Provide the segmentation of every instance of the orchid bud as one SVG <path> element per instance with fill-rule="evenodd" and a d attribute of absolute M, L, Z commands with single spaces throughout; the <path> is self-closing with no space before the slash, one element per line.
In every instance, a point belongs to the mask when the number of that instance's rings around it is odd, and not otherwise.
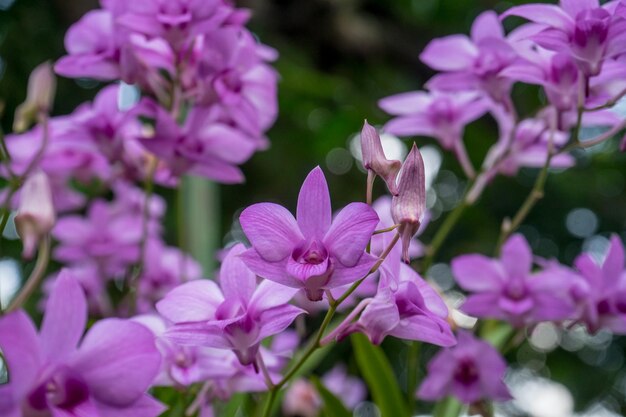
<path fill-rule="evenodd" d="M 370 170 L 375 174 L 381 177 L 385 182 L 391 194 L 398 195 L 395 179 L 401 167 L 401 162 L 397 160 L 390 160 L 386 159 L 379 135 L 374 127 L 365 120 L 362 130 L 361 135 L 362 162 L 365 169 Z"/>
<path fill-rule="evenodd" d="M 402 240 L 402 255 L 405 262 L 409 263 L 409 257 L 408 252 L 410 241 L 417 232 L 419 228 L 425 212 L 426 193 L 425 192 L 425 170 L 423 160 L 420 152 L 414 143 L 413 146 L 403 165 L 398 178 L 398 195 L 393 197 L 391 210 L 393 219 L 395 223 L 400 225 L 398 229 Z"/>
<path fill-rule="evenodd" d="M 43 113 L 48 113 L 51 109 L 55 93 L 56 83 L 51 63 L 47 61 L 36 67 L 30 74 L 26 99 L 16 110 L 13 128 L 14 132 L 24 132 L 32 123 L 37 121 L 38 114 Z"/>
<path fill-rule="evenodd" d="M 283 402 L 283 414 L 286 416 L 291 416 L 314 417 L 318 416 L 322 403 L 319 394 L 313 385 L 309 382 L 303 379 L 298 379 L 292 383 L 287 391 L 286 391 Z"/>
<path fill-rule="evenodd" d="M 52 199 L 52 194 L 48 178 L 44 172 L 37 172 L 26 180 L 21 192 L 19 208 L 15 217 L 15 223 L 17 231 L 23 242 L 23 257 L 27 259 L 32 258 L 38 243 L 53 227 L 55 223 L 55 212 Z"/>

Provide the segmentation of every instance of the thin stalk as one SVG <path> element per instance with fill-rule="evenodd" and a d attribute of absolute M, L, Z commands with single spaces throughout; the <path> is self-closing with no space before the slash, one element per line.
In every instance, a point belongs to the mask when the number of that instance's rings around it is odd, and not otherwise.
<path fill-rule="evenodd" d="M 366 298 L 359 303 L 344 319 L 342 322 L 329 333 L 321 339 L 320 344 L 324 346 L 331 342 L 335 337 L 341 333 L 348 325 L 352 323 L 355 318 L 372 302 L 372 298 Z"/>
<path fill-rule="evenodd" d="M 415 340 L 410 343 L 407 359 L 407 391 L 409 411 L 412 413 L 414 411 L 416 402 L 415 398 L 415 394 L 417 387 L 417 371 L 419 355 L 421 344 Z"/>
<path fill-rule="evenodd" d="M 261 354 L 260 351 L 257 354 L 257 363 L 262 372 L 266 384 L 269 390 L 273 389 L 274 388 L 274 384 Z"/>
<path fill-rule="evenodd" d="M 613 107 L 619 101 L 626 95 L 626 89 L 623 89 L 623 90 L 610 100 L 605 103 L 605 104 L 589 108 L 585 108 L 584 111 L 587 112 L 591 112 L 609 108 Z"/>
<path fill-rule="evenodd" d="M 387 228 L 377 230 L 373 232 L 373 235 L 376 235 L 386 233 L 392 231 L 396 229 L 400 226 L 400 224 L 396 224 L 392 226 Z"/>
<path fill-rule="evenodd" d="M 556 128 L 556 120 L 551 119 L 550 134 L 548 140 L 548 154 L 545 162 L 530 192 L 521 206 L 511 221 L 506 220 L 502 222 L 501 232 L 497 242 L 496 252 L 498 252 L 506 240 L 522 223 L 536 204 L 544 195 L 544 189 L 548 174 L 550 164 L 555 154 L 553 139 Z M 580 124 L 582 120 L 582 106 L 579 106 L 578 113 L 578 123 L 575 129 L 575 134 L 574 139 L 578 144 L 578 136 L 580 129 Z"/>
<path fill-rule="evenodd" d="M 142 218 L 142 232 L 141 239 L 139 243 L 139 259 L 133 271 L 127 281 L 126 287 L 130 297 L 130 301 L 129 310 L 130 314 L 134 313 L 136 307 L 137 295 L 137 286 L 139 278 L 143 270 L 145 262 L 147 242 L 149 233 L 150 211 L 150 202 L 154 188 L 154 177 L 158 163 L 158 159 L 152 159 L 148 168 L 147 176 L 144 183 L 144 194 L 145 194 Z"/>
<path fill-rule="evenodd" d="M 22 307 L 39 285 L 46 271 L 50 257 L 50 240 L 49 236 L 45 236 L 41 241 L 39 247 L 38 254 L 35 266 L 29 277 L 19 293 L 9 305 L 5 312 L 8 313 L 13 311 Z"/>
<path fill-rule="evenodd" d="M 376 175 L 372 170 L 368 170 L 367 176 L 366 195 L 366 203 L 371 206 L 372 205 L 373 195 L 373 186 Z"/>
<path fill-rule="evenodd" d="M 448 235 L 460 219 L 465 210 L 469 205 L 464 198 L 461 202 L 446 218 L 443 224 L 437 231 L 427 250 L 427 254 L 423 261 L 422 271 L 426 272 L 432 264 L 437 253 L 441 246 L 444 242 Z"/>

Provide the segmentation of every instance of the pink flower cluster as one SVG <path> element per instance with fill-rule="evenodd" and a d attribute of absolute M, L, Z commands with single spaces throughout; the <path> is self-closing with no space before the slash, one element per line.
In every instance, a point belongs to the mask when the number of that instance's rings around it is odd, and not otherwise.
<path fill-rule="evenodd" d="M 431 41 L 420 55 L 422 62 L 439 72 L 426 83 L 427 91 L 406 92 L 382 99 L 379 104 L 382 109 L 395 117 L 383 127 L 387 132 L 401 136 L 416 135 L 435 138 L 443 148 L 454 153 L 467 176 L 473 179 L 477 174 L 463 141 L 463 130 L 469 124 L 489 113 L 498 122 L 500 134 L 483 162 L 479 177 L 481 186 L 498 174 L 513 176 L 522 167 L 541 167 L 551 155 L 550 166 L 564 168 L 573 165 L 574 159 L 566 153 L 559 152 L 572 140 L 579 141 L 579 137 L 572 138 L 569 133 L 576 125 L 612 127 L 615 133 L 624 128 L 624 120 L 608 109 L 625 93 L 623 75 L 626 70 L 626 50 L 623 40 L 626 23 L 626 7 L 622 1 L 612 1 L 600 6 L 599 0 L 561 0 L 560 5 L 532 4 L 513 7 L 499 16 L 491 10 L 478 16 L 473 23 L 470 36 L 452 35 Z M 547 100 L 547 106 L 532 118 L 519 119 L 510 91 L 516 82 L 541 86 Z M 505 34 L 501 21 L 516 15 L 530 21 Z M 612 136 L 582 142 L 585 148 Z"/>

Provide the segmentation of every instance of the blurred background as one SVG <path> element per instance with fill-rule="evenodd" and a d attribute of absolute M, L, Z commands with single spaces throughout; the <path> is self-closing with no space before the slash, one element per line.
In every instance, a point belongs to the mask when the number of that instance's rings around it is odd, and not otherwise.
<path fill-rule="evenodd" d="M 327 174 L 334 208 L 364 199 L 365 177 L 359 161 L 358 142 L 353 141 L 366 117 L 371 124 L 380 126 L 389 119 L 377 106 L 378 99 L 400 92 L 419 89 L 433 73 L 417 58 L 429 39 L 453 33 L 467 33 L 474 18 L 485 9 L 505 10 L 515 2 L 442 0 L 250 0 L 237 3 L 254 11 L 250 26 L 262 41 L 281 52 L 275 66 L 279 73 L 279 118 L 269 133 L 271 149 L 257 154 L 243 167 L 247 183 L 233 186 L 210 186 L 187 183 L 188 225 L 202 224 L 205 235 L 195 254 L 210 268 L 213 250 L 241 236 L 236 220 L 241 209 L 256 201 L 276 201 L 294 210 L 300 184 L 310 169 L 319 164 Z M 507 356 L 513 370 L 508 378 L 517 401 L 501 410 L 504 415 L 550 417 L 583 416 L 626 415 L 626 370 L 624 364 L 626 340 L 602 333 L 592 337 L 578 331 L 565 332 L 550 325 L 539 325 L 529 336 L 529 341 Z M 540 201 L 520 229 L 537 255 L 570 264 L 582 249 L 603 256 L 611 232 L 626 237 L 625 155 L 619 153 L 616 139 L 593 149 L 577 153 L 577 166 L 564 172 L 552 172 L 546 185 L 546 198 Z M 4 102 L 3 131 L 10 131 L 14 109 L 25 97 L 28 74 L 38 64 L 64 55 L 63 38 L 66 29 L 86 11 L 98 6 L 96 0 L 0 0 L 0 99 Z M 503 217 L 513 215 L 532 187 L 537 170 L 523 170 L 516 178 L 498 177 L 486 191 L 477 205 L 469 209 L 444 245 L 428 276 L 454 296 L 453 282 L 447 262 L 454 256 L 468 251 L 492 254 Z M 457 204 L 466 182 L 453 156 L 440 150 L 432 139 L 415 138 L 424 153 L 430 175 L 429 200 L 433 220 L 420 240 L 427 244 L 444 216 Z M 61 79 L 58 84 L 54 114 L 68 114 L 81 102 L 91 99 L 102 85 L 94 81 Z M 497 136 L 495 122 L 487 116 L 467 128 L 465 142 L 475 167 L 479 164 Z M 529 115 L 544 102 L 538 88 L 517 85 L 513 97 L 521 115 Z M 383 138 L 389 158 L 402 159 L 412 142 L 391 137 Z M 167 239 L 176 244 L 175 204 L 171 190 L 157 190 L 171 201 L 167 219 Z M 401 359 L 406 346 L 402 341 L 385 342 L 392 362 L 396 351 L 399 380 L 404 380 Z M 0 259 L 0 276 L 10 276 L 17 266 L 6 259 Z M 18 243 L 7 254 L 19 258 Z M 422 356 L 424 361 L 435 352 L 426 348 Z M 385 191 L 379 182 L 377 192 L 381 194 Z"/>

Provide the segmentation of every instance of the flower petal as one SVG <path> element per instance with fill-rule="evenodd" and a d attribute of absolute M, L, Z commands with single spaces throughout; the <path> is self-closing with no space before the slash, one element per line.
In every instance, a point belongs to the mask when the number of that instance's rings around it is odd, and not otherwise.
<path fill-rule="evenodd" d="M 504 244 L 501 251 L 501 257 L 502 265 L 510 277 L 524 278 L 530 273 L 532 266 L 532 251 L 526 239 L 520 234 L 514 234 Z"/>
<path fill-rule="evenodd" d="M 258 286 L 251 299 L 249 305 L 249 310 L 252 309 L 260 311 L 286 304 L 289 302 L 298 291 L 297 289 L 264 279 Z"/>
<path fill-rule="evenodd" d="M 435 137 L 437 136 L 437 129 L 432 124 L 425 114 L 410 114 L 412 115 L 397 117 L 392 119 L 384 125 L 383 130 L 389 133 L 400 136 L 406 136 L 413 135 Z"/>
<path fill-rule="evenodd" d="M 150 330 L 140 324 L 126 320 L 116 319 L 105 319 L 95 323 L 85 337 L 79 349 L 73 368 L 80 373 L 89 387 L 91 394 L 100 402 L 116 406 L 128 406 L 139 399 L 152 383 L 160 368 L 161 355 L 155 345 L 154 337 Z"/>
<path fill-rule="evenodd" d="M 200 279 L 186 283 L 175 288 L 168 293 L 165 297 L 156 304 L 157 310 L 162 316 L 175 323 L 208 320 L 213 318 L 217 307 L 223 302 L 224 298 L 219 288 L 215 282 L 207 279 Z"/>
<path fill-rule="evenodd" d="M 372 268 L 377 263 L 378 259 L 369 254 L 364 253 L 359 260 L 357 264 L 351 267 L 347 267 L 339 263 L 336 264 L 330 280 L 325 286 L 325 288 L 335 288 L 353 283 L 358 280 L 367 276 Z"/>
<path fill-rule="evenodd" d="M 612 235 L 608 252 L 606 256 L 602 267 L 605 283 L 610 287 L 618 285 L 624 270 L 624 246 L 618 235 Z"/>
<path fill-rule="evenodd" d="M 456 281 L 465 291 L 479 292 L 496 291 L 502 286 L 504 279 L 504 272 L 500 265 L 494 260 L 483 255 L 474 254 L 464 255 L 455 258 L 452 262 L 452 271 Z"/>
<path fill-rule="evenodd" d="M 193 346 L 203 346 L 224 349 L 231 349 L 231 344 L 225 336 L 223 327 L 214 323 L 208 325 L 205 323 L 181 323 L 173 326 L 168 329 L 165 334 L 165 338 L 172 341 L 177 344 Z"/>
<path fill-rule="evenodd" d="M 297 221 L 301 231 L 307 239 L 312 238 L 321 239 L 329 228 L 331 223 L 332 211 L 328 186 L 323 172 L 319 166 L 311 171 L 306 178 L 300 190 L 297 207 Z"/>
<path fill-rule="evenodd" d="M 243 260 L 250 269 L 257 275 L 268 280 L 273 281 L 286 286 L 294 288 L 302 288 L 302 283 L 287 273 L 286 269 L 287 259 L 279 262 L 268 262 L 254 249 L 248 249 L 247 251 L 240 255 Z"/>
<path fill-rule="evenodd" d="M 555 5 L 541 4 L 527 4 L 524 5 L 512 7 L 502 14 L 500 18 L 503 19 L 509 16 L 516 16 L 524 18 L 533 22 L 548 25 L 563 30 L 567 30 L 573 27 L 573 20 L 563 9 Z"/>
<path fill-rule="evenodd" d="M 360 316 L 359 321 L 363 331 L 368 337 L 373 344 L 380 344 L 383 340 L 400 322 L 400 318 L 398 309 L 391 291 L 387 290 L 383 290 L 369 303 Z"/>
<path fill-rule="evenodd" d="M 240 299 L 246 304 L 251 298 L 256 288 L 256 274 L 249 269 L 241 258 L 240 255 L 246 251 L 244 244 L 238 244 L 230 249 L 221 266 L 219 273 L 219 278 L 220 286 L 226 299 Z"/>
<path fill-rule="evenodd" d="M 560 0 L 560 5 L 563 10 L 572 17 L 574 18 L 582 11 L 595 9 L 600 7 L 598 0 Z"/>
<path fill-rule="evenodd" d="M 456 339 L 447 321 L 435 316 L 417 315 L 401 319 L 399 324 L 389 332 L 390 335 L 399 338 L 409 340 L 417 340 L 445 347 L 449 347 L 457 344 Z"/>
<path fill-rule="evenodd" d="M 260 315 L 261 330 L 259 336 L 259 341 L 265 338 L 282 332 L 293 322 L 298 315 L 305 313 L 305 310 L 299 308 L 291 305 L 283 305 L 265 311 Z"/>
<path fill-rule="evenodd" d="M 497 14 L 493 11 L 485 11 L 478 16 L 474 21 L 471 28 L 471 39 L 476 43 L 477 43 L 486 38 L 504 38 L 504 32 Z"/>
<path fill-rule="evenodd" d="M 469 315 L 482 318 L 486 317 L 491 318 L 506 319 L 507 315 L 502 312 L 498 306 L 499 294 L 497 293 L 490 293 L 485 292 L 471 295 L 466 299 L 460 309 L 463 312 Z"/>
<path fill-rule="evenodd" d="M 81 286 L 71 275 L 68 270 L 62 270 L 59 275 L 46 305 L 44 318 L 41 326 L 40 337 L 44 355 L 49 359 L 57 359 L 65 357 L 75 350 L 84 332 L 87 318 L 87 307 L 86 298 Z"/>
<path fill-rule="evenodd" d="M 444 71 L 458 71 L 470 67 L 478 54 L 478 49 L 466 35 L 452 35 L 432 40 L 420 55 L 420 60 L 435 70 Z"/>
<path fill-rule="evenodd" d="M 271 203 L 258 203 L 247 208 L 240 214 L 240 222 L 244 232 L 254 248 L 264 259 L 270 262 L 281 261 L 291 254 L 293 247 L 304 239 L 296 221 L 288 210 L 279 205 Z"/>
<path fill-rule="evenodd" d="M 413 91 L 398 94 L 381 99 L 378 103 L 379 107 L 386 112 L 393 115 L 403 115 L 422 112 L 426 110 L 428 106 L 432 101 L 432 96 L 424 91 Z"/>
<path fill-rule="evenodd" d="M 96 405 L 98 412 L 98 417 L 156 417 L 166 410 L 165 406 L 147 394 L 145 394 L 133 403 L 124 407 L 117 407 L 107 404 L 99 403 Z"/>
<path fill-rule="evenodd" d="M 12 313 L 0 318 L 0 348 L 6 361 L 9 372 L 10 388 L 14 395 L 19 398 L 32 388 L 31 385 L 36 377 L 42 364 L 42 354 L 40 350 L 40 344 L 36 330 L 30 318 L 25 312 L 20 310 Z M 0 400 L 0 405 L 4 406 L 4 402 Z M 2 395 L 7 394 L 8 390 L 2 393 Z"/>
<path fill-rule="evenodd" d="M 369 205 L 362 203 L 351 203 L 339 212 L 333 222 L 324 239 L 324 243 L 331 253 L 333 257 L 337 258 L 344 266 L 351 267 L 356 265 L 359 261 L 378 223 L 379 219 L 375 211 Z"/>

